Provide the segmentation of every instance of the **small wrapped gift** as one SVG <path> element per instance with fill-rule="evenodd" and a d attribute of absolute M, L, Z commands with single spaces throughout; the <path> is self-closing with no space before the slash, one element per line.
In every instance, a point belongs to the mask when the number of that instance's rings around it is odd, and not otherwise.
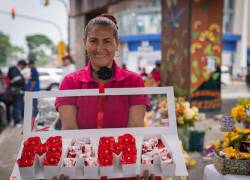
<path fill-rule="evenodd" d="M 32 137 L 29 137 L 24 143 L 24 147 L 34 147 L 39 144 L 41 144 L 41 140 L 40 137 L 36 136 Z"/>
<path fill-rule="evenodd" d="M 141 161 L 141 169 L 140 167 L 141 171 L 141 174 L 144 174 L 145 171 L 148 170 L 150 175 L 151 174 L 152 174 L 154 169 L 153 164 L 153 157 L 150 155 L 146 154 L 142 154 Z"/>
<path fill-rule="evenodd" d="M 96 157 L 88 157 L 84 159 L 83 168 L 84 172 L 84 176 L 87 177 L 97 177 L 98 175 L 98 168 L 99 168 L 98 166 Z"/>
<path fill-rule="evenodd" d="M 98 163 L 100 167 L 100 176 L 109 176 L 113 174 L 114 172 L 114 158 L 112 153 L 108 153 L 102 154 L 99 153 L 98 158 Z M 102 152 L 104 151 L 100 151 L 98 152 Z"/>
<path fill-rule="evenodd" d="M 171 152 L 172 151 L 167 150 L 169 151 L 163 151 L 163 153 L 161 155 L 161 170 L 163 175 L 166 176 L 174 176 L 175 170 L 175 163 L 173 162 L 173 158 Z"/>
<path fill-rule="evenodd" d="M 118 136 L 118 142 L 120 142 L 124 145 L 131 144 L 135 144 L 135 139 L 133 135 L 129 134 L 123 134 L 125 135 Z"/>
<path fill-rule="evenodd" d="M 17 160 L 17 163 L 19 168 L 20 176 L 25 179 L 33 179 L 35 176 L 35 157 L 22 156 L 21 158 Z"/>
<path fill-rule="evenodd" d="M 61 157 L 61 153 L 47 153 L 44 159 L 43 160 L 44 170 L 44 174 L 45 178 L 50 179 L 53 177 L 57 176 L 58 174 L 59 169 L 60 165 Z"/>
<path fill-rule="evenodd" d="M 39 164 L 40 167 L 43 167 L 43 163 L 42 162 L 44 158 L 47 151 L 47 149 L 48 149 L 46 144 L 38 144 L 35 148 L 36 157 L 37 157 Z"/>
<path fill-rule="evenodd" d="M 131 151 L 129 152 L 123 153 L 120 159 L 121 164 L 122 168 L 123 174 L 127 176 L 129 175 L 134 176 L 136 175 L 136 164 L 137 158 L 136 153 L 135 151 Z"/>
<path fill-rule="evenodd" d="M 74 177 L 75 176 L 76 166 L 76 158 L 64 158 L 62 162 L 62 167 L 61 165 L 60 173 L 70 177 Z"/>

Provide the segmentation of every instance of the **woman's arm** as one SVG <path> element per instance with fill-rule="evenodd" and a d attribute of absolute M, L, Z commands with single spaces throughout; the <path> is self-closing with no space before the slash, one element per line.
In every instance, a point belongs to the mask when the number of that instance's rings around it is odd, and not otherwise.
<path fill-rule="evenodd" d="M 58 110 L 59 112 L 62 125 L 62 130 L 78 129 L 78 126 L 76 122 L 76 107 L 72 105 L 62 105 L 58 107 Z"/>
<path fill-rule="evenodd" d="M 128 127 L 143 127 L 144 125 L 144 119 L 146 108 L 146 106 L 144 105 L 134 105 L 132 106 L 131 106 L 129 110 L 129 114 Z"/>

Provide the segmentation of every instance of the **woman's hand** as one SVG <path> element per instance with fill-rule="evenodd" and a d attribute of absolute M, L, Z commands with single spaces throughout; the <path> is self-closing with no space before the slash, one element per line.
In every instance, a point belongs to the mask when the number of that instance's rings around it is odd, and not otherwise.
<path fill-rule="evenodd" d="M 51 179 L 53 180 L 70 180 L 68 176 L 64 176 L 62 173 L 59 177 L 56 176 Z"/>
<path fill-rule="evenodd" d="M 136 178 L 138 180 L 144 179 L 142 180 L 155 180 L 155 175 L 153 174 L 149 175 L 149 171 L 147 169 L 145 172 L 144 170 L 144 174 L 142 178 L 140 175 L 137 175 Z"/>

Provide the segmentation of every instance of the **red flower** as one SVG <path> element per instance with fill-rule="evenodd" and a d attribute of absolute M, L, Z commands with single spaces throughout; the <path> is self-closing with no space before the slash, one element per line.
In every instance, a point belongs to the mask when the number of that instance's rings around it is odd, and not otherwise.
<path fill-rule="evenodd" d="M 159 149 L 161 149 L 165 147 L 165 146 L 160 138 L 158 141 L 158 144 L 155 146 Z"/>
<path fill-rule="evenodd" d="M 28 147 L 26 146 L 32 146 L 33 147 L 41 143 L 41 141 L 40 137 L 36 136 L 35 137 L 31 137 L 27 139 L 24 143 L 24 146 Z"/>
<path fill-rule="evenodd" d="M 30 146 L 25 147 L 23 148 L 21 157 L 32 158 L 36 157 L 35 156 L 35 152 L 34 147 Z"/>
<path fill-rule="evenodd" d="M 58 144 L 62 144 L 62 137 L 60 136 L 52 136 L 54 137 L 49 137 L 46 142 L 47 145 L 47 143 L 52 144 L 56 144 L 54 143 Z"/>
<path fill-rule="evenodd" d="M 29 157 L 21 157 L 21 158 L 17 160 L 17 163 L 19 167 L 29 167 L 33 165 L 34 161 L 34 156 L 33 158 Z"/>
<path fill-rule="evenodd" d="M 118 137 L 118 141 L 122 143 L 123 144 L 135 144 L 135 139 L 133 135 L 129 134 L 126 134 L 122 135 Z"/>
<path fill-rule="evenodd" d="M 100 166 L 111 166 L 113 163 L 113 155 L 111 154 L 106 154 L 108 155 L 103 156 L 105 155 L 101 156 L 98 157 L 98 162 Z"/>
<path fill-rule="evenodd" d="M 135 154 L 133 153 L 125 153 L 121 156 L 120 160 L 122 164 L 132 164 L 136 163 L 137 158 Z"/>
<path fill-rule="evenodd" d="M 133 144 L 127 144 L 129 145 L 125 145 L 123 148 L 124 153 L 128 152 L 131 153 L 136 154 L 137 153 L 136 146 Z"/>
<path fill-rule="evenodd" d="M 113 157 L 111 149 L 109 147 L 105 146 L 99 146 L 98 151 L 98 156 L 101 156 L 112 155 Z"/>
<path fill-rule="evenodd" d="M 102 144 L 110 146 L 112 143 L 115 143 L 115 138 L 111 136 L 112 137 L 101 137 L 99 141 L 99 145 L 104 145 Z"/>
<path fill-rule="evenodd" d="M 48 146 L 47 152 L 50 153 L 57 153 L 61 154 L 62 150 L 61 146 L 59 146 L 58 144 L 54 146 Z"/>
<path fill-rule="evenodd" d="M 46 155 L 43 161 L 43 164 L 49 166 L 57 166 L 60 160 L 61 156 L 61 154 L 57 153 L 52 153 L 50 154 L 46 154 Z"/>
<path fill-rule="evenodd" d="M 120 142 L 116 143 L 111 144 L 111 151 L 118 155 L 123 151 L 123 144 Z"/>
<path fill-rule="evenodd" d="M 35 147 L 35 152 L 40 156 L 45 153 L 47 152 L 47 145 L 45 144 L 40 144 Z"/>

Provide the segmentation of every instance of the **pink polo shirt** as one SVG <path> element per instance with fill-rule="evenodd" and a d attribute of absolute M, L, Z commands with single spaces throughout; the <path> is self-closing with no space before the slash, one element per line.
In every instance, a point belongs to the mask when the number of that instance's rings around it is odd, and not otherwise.
<path fill-rule="evenodd" d="M 147 105 L 148 101 L 147 96 L 143 95 L 135 95 L 131 96 L 125 95 L 120 96 L 104 96 L 104 109 L 103 128 L 116 128 L 127 127 L 128 121 L 129 110 L 130 106 L 135 105 Z M 77 97 L 57 97 L 55 104 L 56 108 L 62 105 L 74 105 L 77 109 L 77 113 L 76 117 L 78 126 L 81 129 L 92 129 L 97 128 L 98 99 L 100 97 L 94 96 L 81 96 Z M 92 78 L 91 73 L 91 65 L 89 62 L 88 65 L 84 68 L 68 75 L 64 78 L 60 86 L 60 90 L 77 89 L 95 89 L 99 87 L 99 84 Z M 139 87 L 143 87 L 144 85 L 142 78 L 138 74 L 121 68 L 113 61 L 114 74 L 113 79 L 105 84 L 105 88 L 120 88 Z"/>

